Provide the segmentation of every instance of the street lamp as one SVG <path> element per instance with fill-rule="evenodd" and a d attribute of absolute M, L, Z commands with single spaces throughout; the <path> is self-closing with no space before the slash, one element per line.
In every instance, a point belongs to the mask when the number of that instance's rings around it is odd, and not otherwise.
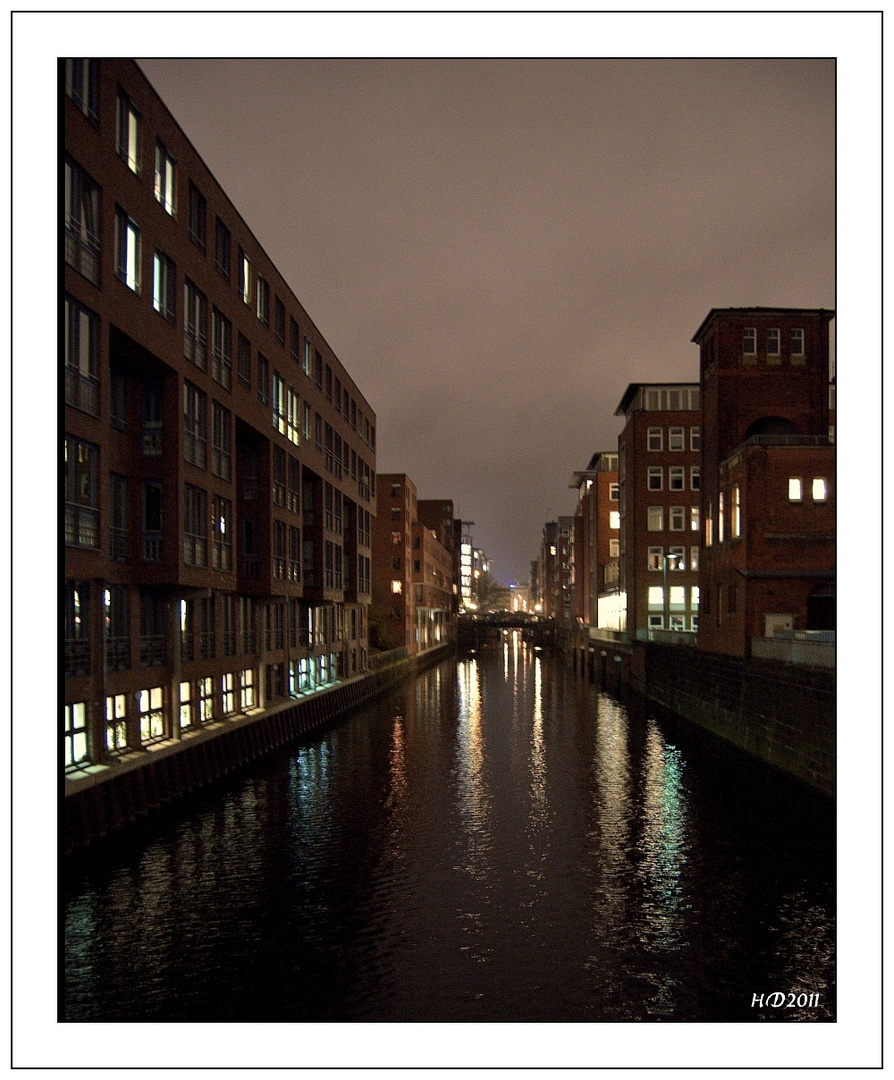
<path fill-rule="evenodd" d="M 674 564 L 674 569 L 684 569 L 680 554 L 675 553 L 667 553 L 662 556 L 663 574 L 663 596 L 664 618 L 664 628 L 669 630 L 669 597 L 667 580 L 668 570 L 668 563 L 672 560 Z"/>

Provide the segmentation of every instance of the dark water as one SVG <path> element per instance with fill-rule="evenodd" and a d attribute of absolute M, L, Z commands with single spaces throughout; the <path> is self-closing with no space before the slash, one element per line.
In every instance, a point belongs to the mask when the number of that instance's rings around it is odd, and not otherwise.
<path fill-rule="evenodd" d="M 107 1021 L 831 1021 L 834 1013 L 834 815 L 830 804 L 704 734 L 635 700 L 622 704 L 511 637 L 459 664 L 450 660 L 342 722 L 144 828 L 66 865 L 63 1019 Z"/>

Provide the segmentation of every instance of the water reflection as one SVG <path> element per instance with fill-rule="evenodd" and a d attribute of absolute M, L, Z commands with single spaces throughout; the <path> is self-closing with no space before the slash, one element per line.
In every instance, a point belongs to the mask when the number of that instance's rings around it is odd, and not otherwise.
<path fill-rule="evenodd" d="M 457 784 L 457 809 L 466 844 L 467 858 L 463 869 L 476 878 L 484 878 L 488 868 L 488 853 L 492 846 L 489 817 L 490 798 L 485 779 L 485 746 L 482 730 L 481 693 L 479 663 L 477 659 L 470 659 L 459 664 L 459 700 L 457 754 L 455 773 Z"/>

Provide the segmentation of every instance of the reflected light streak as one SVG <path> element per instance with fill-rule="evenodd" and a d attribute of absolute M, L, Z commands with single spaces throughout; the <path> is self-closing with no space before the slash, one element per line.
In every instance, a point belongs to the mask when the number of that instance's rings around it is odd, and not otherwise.
<path fill-rule="evenodd" d="M 484 779 L 484 756 L 485 750 L 481 727 L 481 693 L 478 660 L 472 659 L 460 665 L 459 678 L 459 711 L 457 776 L 458 782 L 458 811 L 468 850 L 467 864 L 462 868 L 475 877 L 483 878 L 489 868 L 487 854 L 492 846 L 489 817 L 489 796 Z"/>
<path fill-rule="evenodd" d="M 543 693 L 542 676 L 542 662 L 539 655 L 535 659 L 534 682 L 534 706 L 531 742 L 530 772 L 531 776 L 531 809 L 530 818 L 531 826 L 535 828 L 545 826 L 549 818 L 546 785 L 546 763 L 543 730 L 543 720 L 542 697 Z"/>

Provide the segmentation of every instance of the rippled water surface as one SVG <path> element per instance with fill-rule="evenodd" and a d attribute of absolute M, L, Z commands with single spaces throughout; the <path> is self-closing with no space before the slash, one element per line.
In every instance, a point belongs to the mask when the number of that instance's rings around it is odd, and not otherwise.
<path fill-rule="evenodd" d="M 512 636 L 473 657 L 447 663 L 237 778 L 66 866 L 64 1019 L 109 1021 L 828 1021 L 834 1019 L 834 819 L 831 805 L 692 728 L 633 699 L 622 704 Z"/>

